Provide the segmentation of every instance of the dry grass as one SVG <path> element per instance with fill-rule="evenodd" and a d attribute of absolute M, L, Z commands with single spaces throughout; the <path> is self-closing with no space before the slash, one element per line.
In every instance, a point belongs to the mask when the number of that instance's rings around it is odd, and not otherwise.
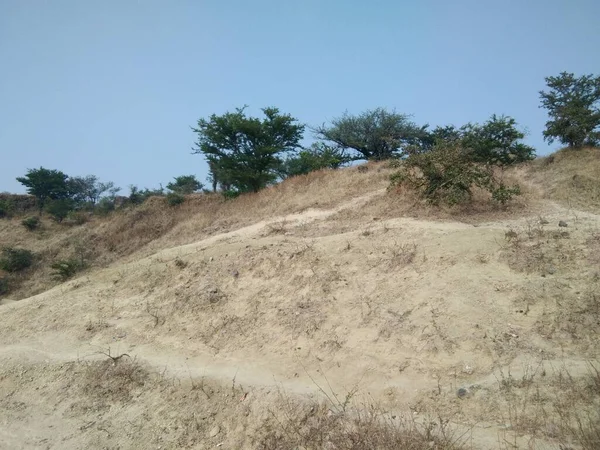
<path fill-rule="evenodd" d="M 530 166 L 529 175 L 534 183 L 541 188 L 544 197 L 557 201 L 568 207 L 596 212 L 600 212 L 600 148 L 589 148 L 578 150 L 574 150 L 566 148 L 544 158 L 539 158 Z"/>
<path fill-rule="evenodd" d="M 257 448 L 267 450 L 325 449 L 354 450 L 368 450 L 372 449 L 385 450 L 399 449 L 408 450 L 458 450 L 464 447 L 465 437 L 458 435 L 449 425 L 448 421 L 441 419 L 423 424 L 419 424 L 413 420 L 384 414 L 379 408 L 371 405 L 357 409 L 342 411 L 333 411 L 330 405 L 323 403 L 302 404 L 288 401 L 287 407 L 277 412 L 271 412 L 272 417 L 263 424 L 262 435 L 259 440 Z"/>
<path fill-rule="evenodd" d="M 123 357 L 116 359 L 110 358 L 100 361 L 96 361 L 85 363 L 81 374 L 81 390 L 84 395 L 91 397 L 104 403 L 125 402 L 129 401 L 133 393 L 144 386 L 149 377 L 149 372 L 138 362 L 128 357 Z"/>
<path fill-rule="evenodd" d="M 559 443 L 560 448 L 579 448 L 583 450 L 600 449 L 600 374 L 597 362 L 588 362 L 587 370 L 576 378 L 567 367 L 554 368 L 542 362 L 528 367 L 520 377 L 513 377 L 509 372 L 505 374 L 501 372 L 498 379 L 499 385 L 500 401 L 499 405 L 504 421 L 510 425 L 509 432 L 504 435 L 504 443 L 517 448 L 518 437 L 523 435 Z"/>
<path fill-rule="evenodd" d="M 184 203 L 175 208 L 167 206 L 165 198 L 155 197 L 149 199 L 139 207 L 120 210 L 106 217 L 91 216 L 87 223 L 77 226 L 69 226 L 58 224 L 44 217 L 39 231 L 29 232 L 21 224 L 21 217 L 0 220 L 0 247 L 6 245 L 19 246 L 35 252 L 39 256 L 35 268 L 11 284 L 10 298 L 19 299 L 40 293 L 56 284 L 49 265 L 56 260 L 78 257 L 79 243 L 84 242 L 87 249 L 92 249 L 87 256 L 90 269 L 104 266 L 135 253 L 136 257 L 151 254 L 161 249 L 189 243 L 217 234 L 240 228 L 274 216 L 298 212 L 311 208 L 328 208 L 360 195 L 387 187 L 389 172 L 383 163 L 368 163 L 368 172 L 360 172 L 355 167 L 336 171 L 324 170 L 292 178 L 258 193 L 246 194 L 232 200 L 225 200 L 220 194 L 195 194 L 187 197 Z M 286 224 L 283 219 L 270 225 L 271 233 L 284 233 Z"/>
<path fill-rule="evenodd" d="M 529 273 L 537 272 L 543 275 L 554 274 L 557 270 L 566 266 L 576 258 L 577 252 L 576 245 L 570 242 L 570 233 L 561 229 L 549 229 L 545 224 L 538 222 L 530 222 L 524 227 L 508 229 L 505 233 L 505 242 L 502 246 L 504 256 L 510 267 L 514 270 Z"/>

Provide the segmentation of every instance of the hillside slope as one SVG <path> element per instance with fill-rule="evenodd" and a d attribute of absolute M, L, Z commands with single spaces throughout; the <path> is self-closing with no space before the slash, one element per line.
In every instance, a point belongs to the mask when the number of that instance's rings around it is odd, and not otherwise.
<path fill-rule="evenodd" d="M 507 210 L 485 207 L 440 211 L 386 190 L 390 170 L 383 164 L 312 174 L 228 203 L 215 198 L 190 199 L 181 209 L 169 210 L 157 199 L 143 208 L 67 229 L 47 224 L 46 235 L 34 240 L 12 222 L 3 221 L 2 242 L 17 242 L 43 254 L 68 252 L 66 243 L 77 237 L 96 247 L 92 267 L 80 277 L 55 286 L 43 268 L 29 275 L 12 300 L 38 290 L 38 295 L 0 305 L 0 448 L 341 448 L 395 448 L 401 437 L 390 437 L 389 428 L 409 432 L 415 448 L 491 448 L 557 448 L 561 443 L 594 449 L 598 439 L 600 312 L 600 217 L 592 200 L 579 199 L 579 209 L 564 203 L 551 188 L 571 176 L 550 178 L 546 163 L 537 162 L 506 175 L 520 179 L 528 194 L 519 203 Z M 375 440 L 360 446 L 351 430 Z"/>

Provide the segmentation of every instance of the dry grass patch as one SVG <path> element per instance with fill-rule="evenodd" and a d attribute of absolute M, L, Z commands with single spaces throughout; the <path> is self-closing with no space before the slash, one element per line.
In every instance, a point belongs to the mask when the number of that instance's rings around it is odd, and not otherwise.
<path fill-rule="evenodd" d="M 359 409 L 335 411 L 328 405 L 324 403 L 301 404 L 289 401 L 287 407 L 277 412 L 272 411 L 270 420 L 265 421 L 257 448 L 267 450 L 328 449 L 351 450 L 391 449 L 416 450 L 458 450 L 464 447 L 465 438 L 454 431 L 446 420 L 432 421 L 422 425 L 412 420 L 385 414 L 376 406 L 369 406 Z"/>
<path fill-rule="evenodd" d="M 125 402 L 129 401 L 135 391 L 143 387 L 147 382 L 150 375 L 149 371 L 138 362 L 126 355 L 122 355 L 116 358 L 110 357 L 104 360 L 84 363 L 80 381 L 81 388 L 81 392 L 85 395 L 93 398 L 104 403 Z"/>
<path fill-rule="evenodd" d="M 536 222 L 530 222 L 527 226 L 519 228 L 510 228 L 505 233 L 505 241 L 501 246 L 504 257 L 511 269 L 521 272 L 531 273 L 536 272 L 544 275 L 548 274 L 552 275 L 560 268 L 567 266 L 577 258 L 578 251 L 575 244 L 570 241 L 570 234 L 566 231 L 546 229 L 544 223 Z"/>
<path fill-rule="evenodd" d="M 505 437 L 505 443 L 517 443 L 517 437 L 523 435 L 545 439 L 558 443 L 560 448 L 577 448 L 588 450 L 600 448 L 600 375 L 598 362 L 588 362 L 587 370 L 575 377 L 566 367 L 546 369 L 547 364 L 541 363 L 530 367 L 519 377 L 514 377 L 509 373 L 499 376 L 500 409 L 504 421 L 510 424 L 510 432 Z"/>
<path fill-rule="evenodd" d="M 565 206 L 596 212 L 600 212 L 600 148 L 590 148 L 575 150 L 566 148 L 544 158 L 539 158 L 531 164 L 529 175 L 534 183 L 540 186 L 545 197 L 561 202 Z"/>

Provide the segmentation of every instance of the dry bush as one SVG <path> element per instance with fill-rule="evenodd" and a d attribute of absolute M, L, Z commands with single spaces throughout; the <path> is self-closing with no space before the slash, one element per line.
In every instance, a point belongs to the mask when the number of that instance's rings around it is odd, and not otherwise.
<path fill-rule="evenodd" d="M 394 245 L 389 248 L 390 256 L 390 264 L 397 267 L 400 266 L 404 266 L 412 263 L 416 257 L 417 251 L 417 243 L 408 244 L 410 243 L 394 243 Z"/>
<path fill-rule="evenodd" d="M 545 294 L 541 292 L 539 301 L 544 302 L 544 307 L 542 312 L 538 317 L 535 323 L 535 327 L 538 333 L 548 340 L 560 338 L 563 342 L 570 342 L 582 351 L 594 352 L 600 343 L 600 283 L 596 281 L 580 291 L 573 292 L 568 285 L 563 286 L 555 284 Z"/>
<path fill-rule="evenodd" d="M 456 436 L 449 426 L 448 421 L 441 420 L 423 425 L 411 420 L 395 417 L 389 417 L 376 407 L 370 406 L 360 409 L 334 413 L 327 404 L 293 405 L 289 402 L 287 408 L 277 413 L 272 412 L 271 420 L 266 421 L 263 425 L 257 448 L 265 450 L 327 449 L 352 450 L 390 449 L 417 450 L 446 450 L 463 448 L 463 436 Z"/>
<path fill-rule="evenodd" d="M 530 223 L 524 228 L 511 228 L 505 232 L 505 243 L 501 245 L 504 257 L 511 269 L 521 272 L 531 273 L 536 272 L 543 274 L 555 272 L 560 267 L 575 259 L 577 253 L 574 245 L 569 244 L 570 234 L 566 231 L 557 231 L 547 230 L 542 223 Z"/>
<path fill-rule="evenodd" d="M 560 449 L 579 448 L 583 450 L 600 449 L 600 375 L 598 362 L 588 362 L 588 371 L 576 377 L 565 367 L 547 370 L 542 363 L 526 370 L 522 376 L 515 378 L 509 373 L 499 378 L 499 386 L 502 399 L 500 406 L 504 421 L 510 424 L 510 432 L 504 437 L 505 443 L 510 444 L 517 448 L 518 436 L 526 435 L 550 440 L 559 444 Z"/>
<path fill-rule="evenodd" d="M 600 233 L 595 233 L 586 242 L 588 250 L 588 260 L 592 265 L 600 268 Z"/>
<path fill-rule="evenodd" d="M 144 386 L 149 377 L 149 372 L 139 363 L 131 358 L 124 356 L 115 358 L 109 357 L 108 359 L 86 363 L 83 370 L 81 379 L 82 389 L 82 393 L 91 397 L 102 400 L 104 402 L 125 402 L 129 400 L 135 390 Z"/>
<path fill-rule="evenodd" d="M 267 233 L 268 235 L 275 234 L 283 234 L 286 232 L 287 222 L 286 220 L 283 220 L 279 221 L 273 222 L 267 225 Z"/>

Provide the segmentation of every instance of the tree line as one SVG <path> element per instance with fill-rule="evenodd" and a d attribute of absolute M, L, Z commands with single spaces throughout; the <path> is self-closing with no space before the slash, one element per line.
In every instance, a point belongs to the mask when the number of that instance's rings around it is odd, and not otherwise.
<path fill-rule="evenodd" d="M 256 192 L 283 179 L 326 168 L 335 169 L 358 160 L 398 160 L 404 162 L 392 179 L 394 185 L 408 185 L 419 190 L 430 201 L 446 200 L 452 204 L 469 198 L 473 184 L 487 189 L 493 197 L 503 203 L 519 192 L 517 187 L 506 186 L 494 177 L 493 167 L 504 167 L 533 159 L 536 150 L 521 141 L 526 137 L 513 117 L 493 115 L 483 123 L 431 127 L 417 124 L 408 115 L 378 107 L 355 115 L 346 113 L 326 124 L 309 128 L 291 115 L 272 107 L 262 108 L 262 117 L 250 117 L 243 106 L 234 111 L 199 119 L 192 130 L 196 135 L 193 153 L 203 155 L 209 166 L 209 182 L 213 191 L 220 190 L 227 198 L 248 192 Z M 571 148 L 600 145 L 600 76 L 586 75 L 578 77 L 571 73 L 564 72 L 556 76 L 545 78 L 547 89 L 539 92 L 541 107 L 547 110 L 549 118 L 543 133 L 544 139 L 550 143 L 557 141 Z M 95 176 L 71 177 L 61 171 L 42 168 L 28 170 L 24 176 L 17 178 L 36 199 L 40 212 L 45 210 L 58 221 L 79 210 L 110 211 L 114 209 L 119 188 L 111 182 L 102 182 Z M 128 196 L 122 197 L 127 204 L 138 205 L 152 195 L 166 195 L 169 205 L 181 204 L 184 195 L 202 190 L 205 186 L 193 175 L 181 175 L 166 185 L 166 189 L 141 189 L 132 185 Z M 307 127 L 318 140 L 305 148 L 301 143 Z M 7 214 L 7 206 L 0 204 L 0 216 Z"/>
<path fill-rule="evenodd" d="M 366 111 L 357 115 L 346 113 L 327 124 L 309 129 L 319 141 L 304 149 L 300 144 L 306 127 L 295 118 L 273 107 L 263 108 L 263 118 L 249 117 L 244 106 L 228 113 L 199 119 L 193 130 L 197 137 L 193 152 L 204 156 L 207 160 L 213 189 L 236 193 L 255 192 L 281 179 L 324 168 L 337 168 L 354 160 L 410 159 L 410 164 L 425 169 L 443 160 L 443 154 L 454 155 L 454 164 L 461 162 L 462 169 L 466 170 L 466 163 L 506 166 L 535 158 L 535 150 L 522 142 L 525 136 L 513 117 L 492 115 L 484 124 L 468 123 L 459 127 L 452 125 L 434 127 L 414 123 L 408 115 L 381 108 Z M 589 75 L 579 77 L 563 71 L 559 76 L 545 78 L 548 90 L 539 92 L 542 107 L 546 109 L 549 116 L 543 138 L 550 143 L 557 141 L 569 147 L 597 146 L 600 141 L 600 77 Z M 469 180 L 480 179 L 480 184 L 489 184 L 489 176 L 475 175 L 476 167 L 471 165 Z M 434 156 L 421 156 L 430 153 Z"/>

